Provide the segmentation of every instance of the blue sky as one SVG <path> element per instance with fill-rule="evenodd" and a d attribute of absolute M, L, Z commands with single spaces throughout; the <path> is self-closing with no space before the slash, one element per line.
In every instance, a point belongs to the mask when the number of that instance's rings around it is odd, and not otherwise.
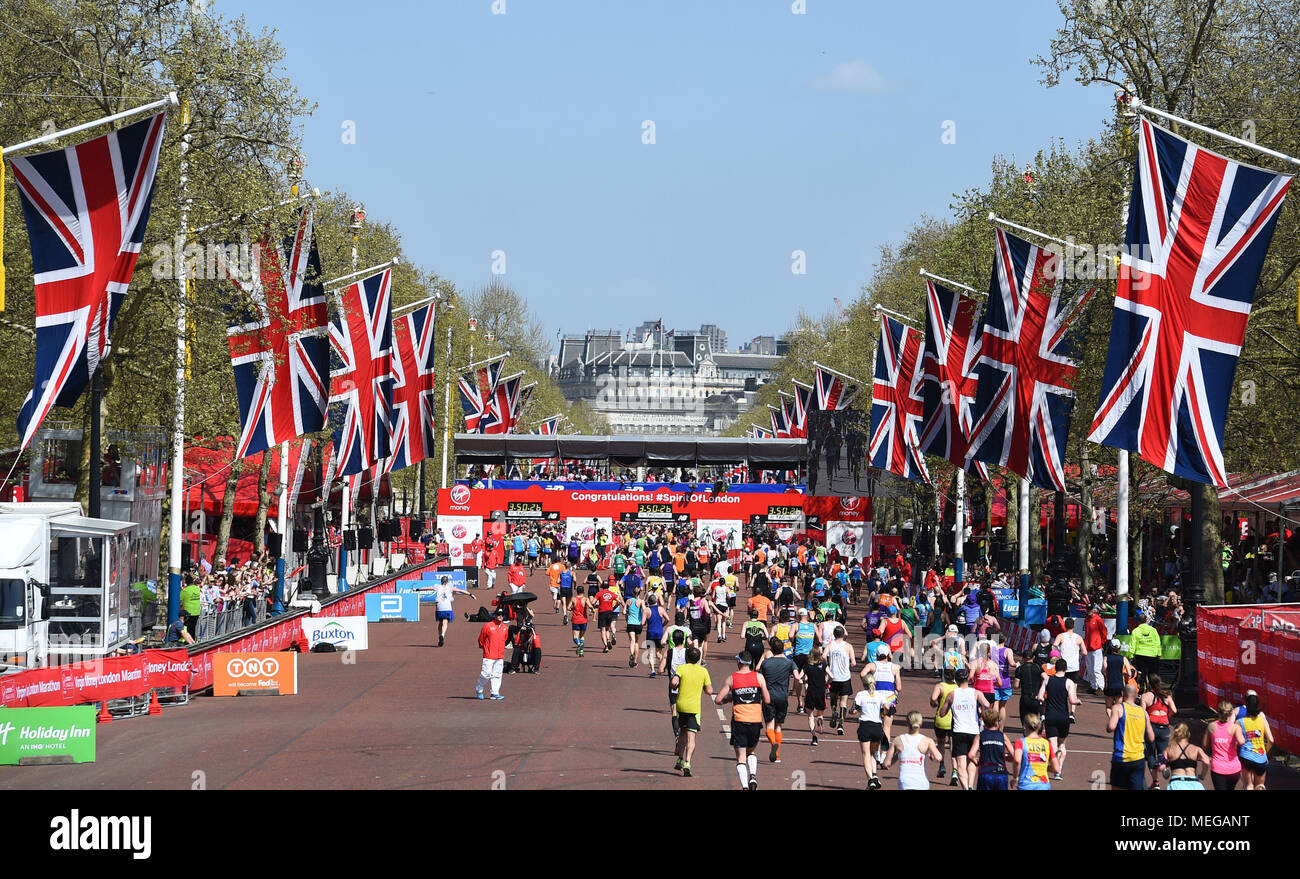
<path fill-rule="evenodd" d="M 728 332 L 730 348 L 756 335 L 783 332 L 801 305 L 817 314 L 856 297 L 884 243 L 895 241 L 922 215 L 947 216 L 952 194 L 985 183 L 995 154 L 1024 162 L 1056 136 L 1072 144 L 1095 134 L 1109 110 L 1110 90 L 1067 83 L 1047 90 L 1029 59 L 1045 51 L 1061 19 L 1054 2 L 1015 3 L 1014 12 L 967 2 L 882 3 L 877 0 L 806 0 L 806 14 L 793 14 L 791 0 L 505 0 L 505 15 L 492 14 L 493 1 L 222 0 L 214 7 L 227 16 L 245 14 L 251 26 L 277 28 L 290 76 L 319 107 L 306 126 L 307 175 L 320 188 L 343 188 L 363 201 L 371 217 L 396 224 L 408 256 L 468 290 L 491 279 L 493 251 L 505 251 L 505 280 L 525 296 L 550 333 L 631 327 L 662 315 L 670 328 L 716 323 Z M 806 252 L 806 275 L 790 271 L 795 250 Z M 945 120 L 955 123 L 956 144 L 941 143 Z M 653 120 L 655 144 L 643 144 L 644 121 Z M 355 123 L 355 144 L 342 142 L 345 123 Z"/>

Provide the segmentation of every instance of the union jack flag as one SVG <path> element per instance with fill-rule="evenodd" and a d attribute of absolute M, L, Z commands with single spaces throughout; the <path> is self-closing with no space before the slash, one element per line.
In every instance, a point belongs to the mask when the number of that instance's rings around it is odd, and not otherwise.
<path fill-rule="evenodd" d="M 1236 163 L 1142 120 L 1137 162 L 1101 396 L 1088 439 L 1138 453 L 1143 460 L 1186 479 L 1225 486 L 1226 474 L 1222 450 L 1226 416 L 1238 359 L 1261 268 L 1291 177 Z"/>
<path fill-rule="evenodd" d="M 921 382 L 924 414 L 919 433 L 921 451 L 946 459 L 960 467 L 967 468 L 966 455 L 971 418 L 971 408 L 976 392 L 977 381 L 970 371 L 971 364 L 978 355 L 980 334 L 977 301 L 972 297 L 957 293 L 931 280 L 927 280 L 927 320 L 922 362 Z M 978 461 L 974 466 L 983 480 L 988 478 L 987 466 Z"/>
<path fill-rule="evenodd" d="M 331 416 L 339 464 L 337 474 L 342 476 L 359 474 L 390 455 L 393 396 L 391 293 L 391 268 L 351 284 L 342 291 L 342 309 L 337 320 L 330 324 L 330 337 L 337 364 L 332 371 Z"/>
<path fill-rule="evenodd" d="M 1065 486 L 1063 461 L 1074 397 L 1072 384 L 1077 371 L 1068 330 L 1095 291 L 1089 289 L 1068 306 L 1061 305 L 1060 257 L 1000 228 L 995 233 L 995 259 L 979 345 L 972 368 L 977 384 L 966 460 L 998 464 L 1044 488 L 1063 492 Z"/>
<path fill-rule="evenodd" d="M 794 380 L 794 416 L 795 420 L 794 427 L 797 431 L 796 436 L 800 438 L 807 438 L 808 415 L 816 407 L 816 391 L 812 386 L 803 384 Z"/>
<path fill-rule="evenodd" d="M 478 433 L 485 424 L 485 420 L 488 416 L 504 361 L 504 355 L 467 376 L 463 375 L 458 378 L 458 391 L 460 395 L 467 433 Z"/>
<path fill-rule="evenodd" d="M 872 401 L 869 456 L 870 466 L 895 473 L 908 479 L 930 482 L 929 472 L 919 445 L 918 427 L 923 415 L 923 402 L 920 391 L 920 354 L 922 345 L 921 332 L 881 314 L 881 335 L 876 357 Z"/>
<path fill-rule="evenodd" d="M 434 324 L 434 303 L 409 313 L 393 323 L 397 356 L 393 358 L 393 418 L 392 454 L 385 463 L 385 472 L 401 469 L 428 458 L 436 441 L 435 424 L 436 402 Z"/>
<path fill-rule="evenodd" d="M 766 428 L 756 425 L 751 425 L 753 438 L 762 439 L 771 439 L 775 438 L 775 434 Z"/>
<path fill-rule="evenodd" d="M 524 373 L 520 372 L 499 380 L 492 395 L 489 409 L 480 425 L 481 432 L 485 434 L 504 434 L 510 432 L 516 420 L 519 409 L 521 384 Z"/>
<path fill-rule="evenodd" d="M 313 441 L 307 437 L 290 444 L 291 455 L 290 459 L 292 473 L 287 504 L 290 515 L 296 507 L 297 498 L 300 491 L 306 469 L 308 464 Z"/>
<path fill-rule="evenodd" d="M 521 420 L 523 412 L 525 411 L 536 387 L 536 381 L 521 388 L 519 394 L 519 401 L 517 406 L 508 432 L 516 432 L 515 430 Z"/>
<path fill-rule="evenodd" d="M 33 390 L 24 401 L 16 420 L 22 448 L 26 448 L 53 406 L 73 406 L 110 349 L 110 330 L 129 287 L 145 234 L 164 129 L 164 113 L 68 148 L 10 159 L 28 231 L 34 274 L 36 349 Z"/>
<path fill-rule="evenodd" d="M 255 454 L 280 443 L 323 428 L 329 397 L 327 307 L 314 236 L 312 210 L 304 207 L 295 233 L 276 248 L 268 224 L 256 245 L 258 260 L 245 278 L 237 267 L 226 264 L 218 252 L 218 259 L 226 276 L 231 278 L 241 297 L 238 304 L 231 307 L 232 321 L 228 328 L 228 344 L 239 399 L 241 431 L 235 454 L 237 458 Z"/>
<path fill-rule="evenodd" d="M 847 408 L 859 389 L 854 385 L 850 385 L 843 376 L 834 373 L 817 364 L 815 376 L 817 407 L 820 411 L 834 411 Z"/>
<path fill-rule="evenodd" d="M 541 421 L 538 426 L 537 433 L 541 435 L 554 435 L 558 433 L 558 429 L 562 416 L 556 415 Z"/>
<path fill-rule="evenodd" d="M 789 417 L 783 402 L 780 408 L 769 406 L 773 434 L 775 438 L 781 439 L 790 438 L 790 432 Z"/>

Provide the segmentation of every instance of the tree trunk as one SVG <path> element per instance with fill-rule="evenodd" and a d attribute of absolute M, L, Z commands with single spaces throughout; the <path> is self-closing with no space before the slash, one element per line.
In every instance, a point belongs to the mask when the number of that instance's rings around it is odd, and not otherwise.
<path fill-rule="evenodd" d="M 1036 486 L 1030 485 L 1029 492 L 1030 499 L 1029 526 L 1029 551 L 1031 583 L 1042 584 L 1043 580 L 1043 557 L 1041 515 L 1042 493 Z"/>
<path fill-rule="evenodd" d="M 1091 467 L 1087 444 L 1083 442 L 1080 457 L 1080 493 L 1081 505 L 1076 547 L 1080 571 L 1080 581 L 1081 589 L 1084 594 L 1090 593 L 1092 586 L 1092 575 L 1090 561 L 1092 526 L 1092 502 Z"/>
<path fill-rule="evenodd" d="M 228 471 L 222 505 L 222 513 L 217 534 L 217 538 L 214 554 L 214 567 L 223 567 L 227 562 L 227 551 L 233 517 L 233 508 L 237 487 L 243 464 L 243 459 L 236 459 Z"/>
<path fill-rule="evenodd" d="M 268 511 L 271 500 L 271 494 L 267 491 L 272 460 L 271 450 L 262 452 L 262 459 L 258 483 L 258 507 L 255 520 L 253 540 L 254 546 L 254 551 L 260 555 L 265 547 L 265 531 Z"/>
<path fill-rule="evenodd" d="M 1224 590 L 1223 573 L 1220 562 L 1220 555 L 1222 550 L 1221 531 L 1221 509 L 1217 490 L 1212 486 L 1196 482 L 1191 489 L 1203 492 L 1202 499 L 1203 521 L 1200 535 L 1191 535 L 1193 542 L 1193 551 L 1199 551 L 1201 555 L 1202 584 L 1204 591 L 1204 601 L 1208 604 L 1224 604 Z"/>
<path fill-rule="evenodd" d="M 1006 513 L 1005 536 L 1007 545 L 1011 551 L 1012 563 L 1013 570 L 1019 566 L 1018 545 L 1018 517 L 1019 513 L 1018 482 L 1015 476 L 1004 471 L 1002 480 L 1006 499 Z"/>

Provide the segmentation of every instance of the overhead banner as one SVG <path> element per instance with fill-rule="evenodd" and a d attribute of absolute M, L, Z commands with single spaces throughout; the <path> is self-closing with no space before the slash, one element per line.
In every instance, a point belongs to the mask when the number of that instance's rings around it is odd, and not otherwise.
<path fill-rule="evenodd" d="M 297 694 L 297 653 L 290 651 L 274 653 L 217 653 L 213 661 L 213 696 L 236 696 L 243 692 L 273 692 L 283 695 Z"/>
<path fill-rule="evenodd" d="M 440 528 L 444 517 L 468 516 L 491 522 L 579 520 L 584 528 L 593 518 L 613 521 L 670 524 L 707 519 L 736 519 L 747 522 L 755 515 L 766 515 L 770 505 L 803 507 L 803 493 L 793 490 L 781 493 L 713 492 L 710 486 L 696 491 L 675 490 L 666 484 L 639 486 L 623 489 L 544 488 L 540 485 L 525 489 L 483 489 L 460 485 L 439 491 L 438 502 Z"/>
<path fill-rule="evenodd" d="M 671 502 L 657 502 L 638 502 L 635 511 L 623 511 L 619 513 L 619 522 L 624 523 L 659 524 L 668 524 L 687 525 L 691 520 L 690 514 L 684 510 L 675 510 Z"/>
<path fill-rule="evenodd" d="M 96 709 L 91 706 L 70 707 L 8 708 L 0 712 L 0 765 L 20 765 L 27 763 L 70 762 L 75 763 L 94 762 L 96 757 Z"/>
<path fill-rule="evenodd" d="M 356 650 L 368 648 L 368 629 L 366 616 L 349 616 L 347 617 L 310 617 L 302 619 L 303 632 L 311 647 L 324 643 L 333 644 L 336 650 Z"/>
<path fill-rule="evenodd" d="M 828 549 L 837 550 L 841 557 L 853 559 L 870 557 L 872 527 L 870 523 L 857 522 L 832 521 L 825 524 L 826 534 L 825 543 Z"/>
<path fill-rule="evenodd" d="M 546 509 L 547 505 L 542 501 L 506 501 L 506 510 L 493 510 L 491 516 L 492 521 L 509 521 L 558 522 L 561 517 L 558 510 Z"/>
<path fill-rule="evenodd" d="M 376 594 L 370 593 L 365 596 L 367 622 L 398 621 L 419 622 L 420 598 L 418 593 L 402 591 L 401 592 Z"/>

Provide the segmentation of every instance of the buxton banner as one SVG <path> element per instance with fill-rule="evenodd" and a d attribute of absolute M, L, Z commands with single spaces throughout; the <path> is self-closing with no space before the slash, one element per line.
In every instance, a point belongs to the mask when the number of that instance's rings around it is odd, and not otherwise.
<path fill-rule="evenodd" d="M 344 616 L 342 617 L 308 617 L 302 619 L 302 629 L 312 648 L 319 644 L 326 643 L 332 644 L 336 650 L 355 650 L 368 648 L 368 625 L 365 616 Z"/>

